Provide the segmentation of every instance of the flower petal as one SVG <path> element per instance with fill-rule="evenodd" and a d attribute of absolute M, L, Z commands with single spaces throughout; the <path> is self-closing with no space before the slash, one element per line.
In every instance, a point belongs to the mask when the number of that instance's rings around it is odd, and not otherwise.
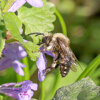
<path fill-rule="evenodd" d="M 19 83 L 8 83 L 1 85 L 0 86 L 0 93 L 3 93 L 14 98 L 18 98 L 18 100 L 31 100 L 32 95 L 33 97 L 34 92 L 31 90 L 36 87 L 36 83 L 32 83 L 32 81 L 27 80 Z"/>
<path fill-rule="evenodd" d="M 28 91 L 22 92 L 18 94 L 18 100 L 31 100 L 31 98 L 33 95 L 34 94 L 33 91 L 29 90 Z"/>
<path fill-rule="evenodd" d="M 13 12 L 17 11 L 20 7 L 26 3 L 26 0 L 16 0 L 12 5 L 8 11 L 9 12 Z"/>
<path fill-rule="evenodd" d="M 6 57 L 2 57 L 0 60 L 0 70 L 3 70 L 8 68 L 11 67 L 12 61 L 12 60 Z"/>
<path fill-rule="evenodd" d="M 18 91 L 19 93 L 18 89 L 14 88 L 14 86 L 13 84 L 10 88 L 10 84 L 9 86 L 3 86 L 10 83 L 6 83 L 6 84 L 0 86 L 0 93 L 4 93 L 6 95 L 14 98 L 18 98 Z M 19 90 L 20 90 L 20 89 L 19 88 Z"/>
<path fill-rule="evenodd" d="M 45 70 L 43 71 L 38 71 L 38 79 L 39 81 L 43 81 L 45 79 L 45 75 L 44 74 Z"/>
<path fill-rule="evenodd" d="M 26 0 L 29 4 L 35 7 L 42 7 L 43 5 L 43 4 L 42 0 Z"/>
<path fill-rule="evenodd" d="M 46 54 L 54 58 L 55 60 L 57 56 L 52 53 L 52 51 L 44 51 L 44 48 L 42 47 L 39 49 L 42 51 L 39 58 L 38 59 L 36 63 L 37 64 L 38 72 L 38 77 L 39 81 L 43 81 L 44 80 L 46 75 L 45 72 L 47 65 L 47 63 L 45 55 Z"/>
<path fill-rule="evenodd" d="M 53 55 L 52 51 L 45 51 L 42 53 L 44 53 L 54 58 L 56 58 L 54 54 Z"/>
<path fill-rule="evenodd" d="M 22 28 L 19 30 L 21 35 L 22 33 L 23 35 L 23 29 Z"/>
<path fill-rule="evenodd" d="M 1 87 L 10 87 L 8 86 L 12 87 L 17 84 L 15 83 L 7 83 L 0 86 Z"/>
<path fill-rule="evenodd" d="M 23 67 L 25 67 L 25 65 L 16 60 L 15 61 L 14 60 L 12 64 L 14 71 L 15 69 L 15 72 L 22 76 L 24 76 L 24 72 L 22 68 Z"/>
<path fill-rule="evenodd" d="M 19 60 L 27 56 L 27 54 L 25 50 L 22 45 L 18 42 L 13 42 L 5 44 L 5 48 L 3 50 L 2 54 L 3 54 L 7 57 L 13 60 Z"/>
<path fill-rule="evenodd" d="M 46 64 L 47 60 L 46 62 L 46 58 L 44 54 L 45 53 L 41 53 L 39 58 L 38 59 L 36 63 L 39 70 L 41 70 L 41 71 L 46 69 L 46 67 L 47 63 Z"/>
<path fill-rule="evenodd" d="M 36 91 L 38 89 L 38 85 L 36 83 L 32 83 L 30 86 L 32 90 Z"/>
<path fill-rule="evenodd" d="M 45 52 L 43 47 L 40 47 L 40 49 L 42 52 L 43 53 L 44 53 L 56 59 L 56 55 L 51 52 L 53 51 L 49 51 L 45 50 Z"/>

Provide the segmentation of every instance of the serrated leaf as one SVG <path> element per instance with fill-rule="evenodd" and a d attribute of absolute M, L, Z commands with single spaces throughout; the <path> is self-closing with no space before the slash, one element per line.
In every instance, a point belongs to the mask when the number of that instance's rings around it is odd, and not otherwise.
<path fill-rule="evenodd" d="M 93 81 L 89 78 L 85 78 L 71 85 L 63 87 L 57 90 L 57 91 L 54 98 L 52 99 L 55 100 L 90 100 L 96 97 L 100 96 L 100 86 L 96 86 Z"/>
<path fill-rule="evenodd" d="M 26 48 L 27 52 L 28 53 L 31 59 L 31 60 L 36 61 L 37 57 L 39 57 L 40 53 L 38 52 L 37 51 L 39 51 L 39 46 L 36 45 L 29 41 L 29 42 L 25 42 L 25 43 L 23 43 L 23 46 Z M 36 52 L 35 52 L 36 51 Z"/>
<path fill-rule="evenodd" d="M 54 5 L 51 3 L 49 3 L 45 2 L 43 7 L 39 8 L 31 7 L 24 6 L 19 9 L 18 12 L 18 16 L 19 18 L 25 26 L 25 32 L 26 34 L 34 32 L 49 32 L 53 30 L 54 28 L 53 23 L 55 19 L 54 12 L 55 8 L 54 10 Z"/>
<path fill-rule="evenodd" d="M 37 59 L 35 58 L 39 56 L 39 53 L 32 53 L 32 51 L 36 51 L 39 50 L 39 46 L 38 46 L 35 44 L 31 42 L 24 42 L 22 36 L 20 34 L 20 29 L 22 28 L 22 24 L 17 16 L 13 13 L 4 13 L 4 20 L 7 28 L 10 32 L 14 39 L 18 40 L 24 47 L 26 50 L 28 54 L 33 61 Z"/>
<path fill-rule="evenodd" d="M 10 32 L 10 33 L 13 37 L 15 39 L 21 42 L 22 44 L 23 40 L 23 39 L 20 34 L 20 29 L 22 28 L 22 24 L 20 20 L 18 18 L 14 13 L 8 12 L 10 13 L 4 13 L 4 16 L 3 17 L 7 28 Z"/>

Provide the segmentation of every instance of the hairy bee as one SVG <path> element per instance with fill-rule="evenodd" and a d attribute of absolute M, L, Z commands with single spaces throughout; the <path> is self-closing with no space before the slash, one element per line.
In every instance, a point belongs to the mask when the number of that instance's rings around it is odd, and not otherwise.
<path fill-rule="evenodd" d="M 32 34 L 43 35 L 42 41 L 41 43 L 41 47 L 45 48 L 42 50 L 46 51 L 50 51 L 54 54 L 52 55 L 55 55 L 55 58 L 53 58 L 53 61 L 50 67 L 47 67 L 46 71 L 44 72 L 46 73 L 52 70 L 53 69 L 54 69 L 58 66 L 60 66 L 60 72 L 62 77 L 65 77 L 68 73 L 70 69 L 74 70 L 75 72 L 76 70 L 75 66 L 73 69 L 73 65 L 75 65 L 76 59 L 71 49 L 70 48 L 70 43 L 69 39 L 62 34 L 60 33 L 51 34 L 49 33 L 45 34 L 41 33 L 30 33 Z"/>

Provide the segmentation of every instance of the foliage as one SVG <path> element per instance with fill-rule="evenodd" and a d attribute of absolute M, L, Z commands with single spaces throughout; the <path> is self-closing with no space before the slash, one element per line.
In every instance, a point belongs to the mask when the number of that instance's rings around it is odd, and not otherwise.
<path fill-rule="evenodd" d="M 0 28 L 1 26 L 0 35 L 0 58 L 1 56 L 2 53 L 1 53 L 4 47 L 5 43 L 4 37 L 5 35 L 5 28 L 2 22 L 0 20 Z"/>
<path fill-rule="evenodd" d="M 20 82 L 26 80 L 31 80 L 37 83 L 38 83 L 39 87 L 38 92 L 35 93 L 34 97 L 38 100 L 51 100 L 54 96 L 55 94 L 55 100 L 59 98 L 59 93 L 65 92 L 62 93 L 67 96 L 63 96 L 61 97 L 66 98 L 70 97 L 71 99 L 68 100 L 73 100 L 77 98 L 80 99 L 80 97 L 84 100 L 89 100 L 97 96 L 96 92 L 100 91 L 100 87 L 95 85 L 93 82 L 94 81 L 97 85 L 100 85 L 100 68 L 96 68 L 100 65 L 100 42 L 99 44 L 100 38 L 100 27 L 99 29 L 100 23 L 100 18 L 98 17 L 98 13 L 100 13 L 98 10 L 98 5 L 96 6 L 95 4 L 99 4 L 98 0 L 94 1 L 94 0 L 85 1 L 77 0 L 79 1 L 69 0 L 60 0 L 56 1 L 55 6 L 56 4 L 56 10 L 54 4 L 49 2 L 45 0 L 42 0 L 44 4 L 43 7 L 39 8 L 33 7 L 27 3 L 25 4 L 21 7 L 14 13 L 15 12 L 8 12 L 9 9 L 15 0 L 0 0 L 0 60 L 4 55 L 1 53 L 5 46 L 5 43 L 8 43 L 16 41 L 20 42 L 23 46 L 28 54 L 28 56 L 23 59 L 19 60 L 27 66 L 24 69 L 25 75 L 22 77 L 15 73 L 12 68 L 2 71 L 0 71 L 0 84 L 8 83 L 13 82 Z M 68 75 L 66 77 L 62 78 L 60 74 L 59 68 L 46 75 L 46 79 L 42 82 L 39 82 L 37 76 L 37 72 L 36 61 L 40 54 L 39 50 L 41 46 L 37 45 L 41 40 L 43 36 L 35 36 L 37 35 L 28 36 L 29 33 L 35 33 L 33 32 L 43 33 L 52 32 L 56 33 L 61 33 L 69 37 L 71 42 L 71 47 L 79 61 L 79 63 L 77 67 L 77 72 L 74 72 L 70 71 Z M 0 94 L 0 100 L 15 100 L 11 98 Z M 51 58 L 47 56 L 48 63 L 52 63 L 52 58 Z M 89 79 L 88 78 L 84 79 L 81 79 L 88 76 L 92 78 L 90 79 L 93 79 L 93 81 Z M 87 98 L 83 98 L 86 96 L 87 94 Z M 33 97 L 32 100 L 34 100 Z M 49 0 L 52 1 L 54 0 Z"/>
<path fill-rule="evenodd" d="M 51 23 L 55 21 L 55 17 L 54 12 L 55 9 L 53 4 L 46 2 L 45 2 L 43 7 L 41 8 L 30 7 L 29 5 L 26 5 L 22 7 L 18 10 L 18 16 L 22 23 L 24 24 L 25 28 L 25 34 L 28 34 L 33 32 L 37 32 L 41 33 L 48 32 L 52 31 L 54 28 L 53 24 Z"/>
<path fill-rule="evenodd" d="M 96 86 L 92 80 L 88 78 L 85 78 L 75 83 L 68 86 L 63 87 L 57 90 L 57 91 L 53 100 L 66 100 L 67 97 L 67 100 L 90 100 L 96 97 L 100 96 L 100 86 Z"/>

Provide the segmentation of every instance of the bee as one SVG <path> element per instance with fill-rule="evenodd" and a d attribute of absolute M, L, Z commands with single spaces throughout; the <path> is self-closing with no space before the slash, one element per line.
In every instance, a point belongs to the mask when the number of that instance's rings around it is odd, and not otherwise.
<path fill-rule="evenodd" d="M 71 68 L 74 72 L 75 71 L 77 70 L 75 66 L 76 66 L 76 58 L 74 54 L 70 48 L 70 39 L 69 41 L 68 37 L 65 36 L 61 33 L 49 34 L 51 33 L 42 34 L 44 33 L 31 33 L 28 35 L 34 34 L 39 35 L 43 35 L 43 36 L 40 47 L 45 48 L 41 51 L 51 51 L 52 53 L 55 57 L 54 56 L 53 61 L 50 67 L 47 67 L 45 71 L 45 74 L 58 67 L 59 65 L 60 67 L 60 72 L 62 77 L 65 77 L 68 73 L 70 70 Z"/>

